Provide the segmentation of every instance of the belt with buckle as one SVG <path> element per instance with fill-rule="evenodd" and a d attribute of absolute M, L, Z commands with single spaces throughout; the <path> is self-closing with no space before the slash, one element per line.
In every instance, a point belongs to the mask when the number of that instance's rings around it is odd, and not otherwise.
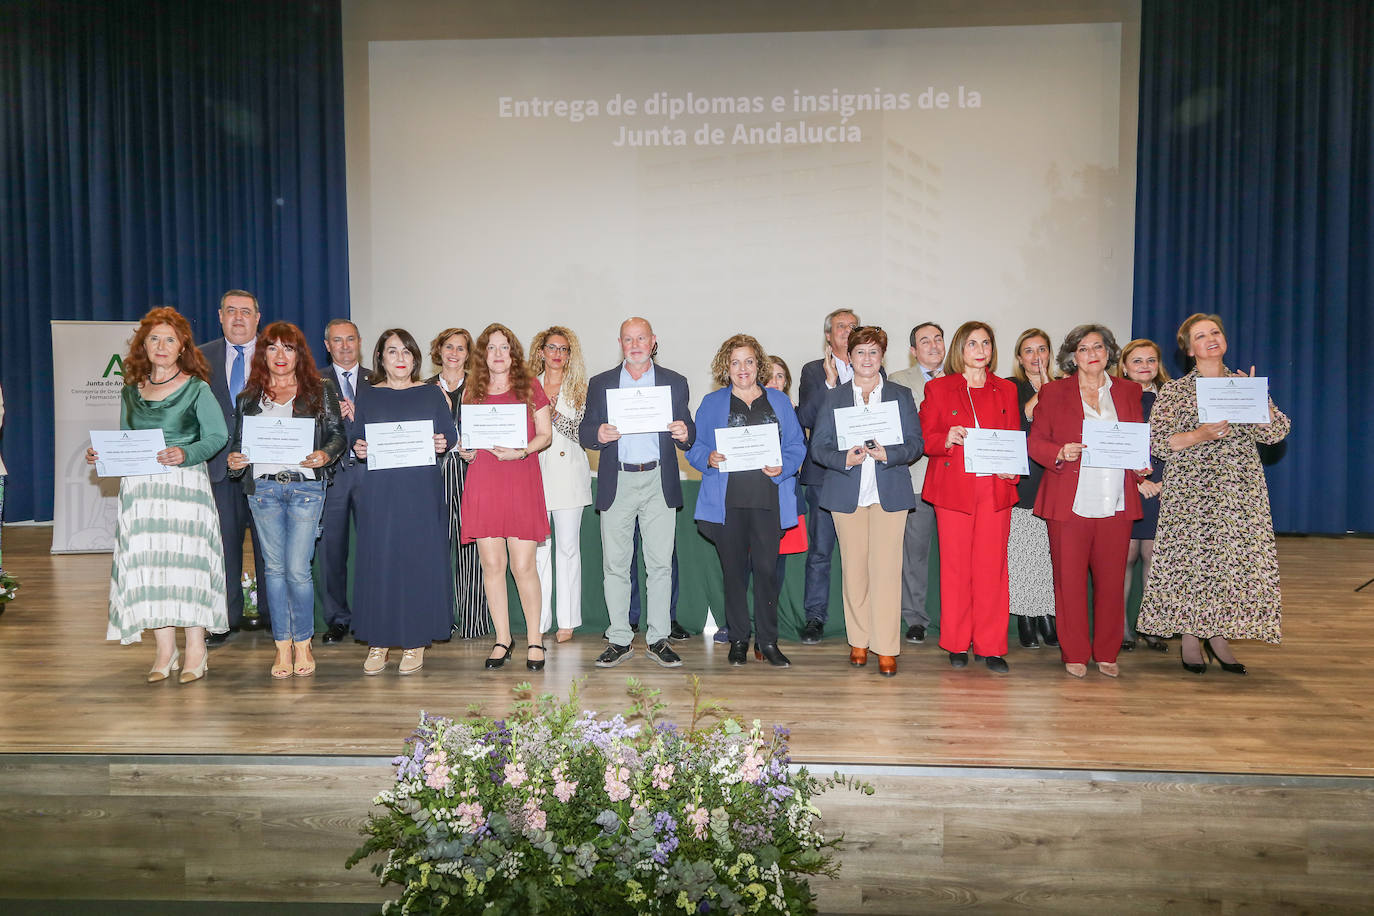
<path fill-rule="evenodd" d="M 657 460 L 640 464 L 618 463 L 619 470 L 629 472 L 651 471 L 658 467 L 659 462 Z"/>
<path fill-rule="evenodd" d="M 298 482 L 315 479 L 299 472 L 286 470 L 282 470 L 275 473 L 259 475 L 259 479 L 268 480 L 272 480 L 282 484 L 293 482 Z"/>

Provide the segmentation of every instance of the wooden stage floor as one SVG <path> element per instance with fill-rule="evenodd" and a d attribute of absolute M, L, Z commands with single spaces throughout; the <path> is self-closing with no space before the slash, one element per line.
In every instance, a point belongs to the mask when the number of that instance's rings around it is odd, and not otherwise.
<path fill-rule="evenodd" d="M 572 679 L 582 677 L 584 703 L 607 714 L 627 709 L 626 677 L 662 688 L 672 719 L 687 717 L 687 674 L 700 674 L 706 696 L 723 700 L 739 716 L 790 727 L 797 760 L 810 763 L 1355 776 L 1374 776 L 1374 666 L 1374 587 L 1356 595 L 1352 589 L 1374 573 L 1374 539 L 1280 538 L 1285 603 L 1283 646 L 1239 643 L 1235 650 L 1253 673 L 1244 678 L 1212 668 L 1201 678 L 1181 671 L 1176 643 L 1168 654 L 1140 650 L 1122 656 L 1122 677 L 1114 682 L 1093 672 L 1082 682 L 1065 676 L 1056 650 L 1010 650 L 1011 675 L 997 678 L 979 664 L 954 672 L 933 640 L 906 648 L 895 679 L 848 667 L 844 641 L 832 638 L 816 648 L 783 643 L 795 666 L 782 672 L 753 661 L 739 670 L 726 666 L 723 647 L 697 638 L 679 648 L 687 664 L 677 672 L 659 669 L 642 653 L 615 670 L 599 671 L 591 663 L 604 644 L 598 633 L 579 633 L 573 642 L 554 648 L 544 673 L 526 673 L 521 652 L 504 672 L 483 671 L 488 641 L 439 644 L 427 654 L 424 670 L 413 676 L 362 676 L 363 646 L 317 647 L 318 671 L 314 678 L 274 681 L 267 675 L 272 655 L 270 635 L 242 634 L 213 654 L 207 680 L 186 686 L 142 682 L 152 658 L 152 642 L 126 648 L 104 640 L 109 556 L 51 556 L 47 527 L 9 527 L 4 534 L 6 568 L 25 583 L 20 597 L 0 619 L 0 753 L 390 756 L 398 751 L 420 710 L 461 716 L 472 703 L 493 714 L 507 710 L 515 684 L 528 679 L 537 690 L 565 694 Z"/>

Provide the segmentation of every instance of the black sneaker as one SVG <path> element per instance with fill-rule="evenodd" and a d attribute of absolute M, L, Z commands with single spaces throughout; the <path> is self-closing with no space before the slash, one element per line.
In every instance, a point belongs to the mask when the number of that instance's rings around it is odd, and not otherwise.
<path fill-rule="evenodd" d="M 905 639 L 908 643 L 919 644 L 924 643 L 926 635 L 926 627 L 922 625 L 912 625 L 906 630 Z"/>
<path fill-rule="evenodd" d="M 687 631 L 676 621 L 672 621 L 669 638 L 675 641 L 685 641 L 691 639 L 691 634 Z"/>
<path fill-rule="evenodd" d="M 814 645 L 819 644 L 823 636 L 824 624 L 822 621 L 814 619 L 808 619 L 802 631 L 800 639 L 801 643 L 807 645 Z"/>
<path fill-rule="evenodd" d="M 620 646 L 612 643 L 607 646 L 595 661 L 595 666 L 603 668 L 615 667 L 625 660 L 633 656 L 633 647 L 628 645 Z"/>
<path fill-rule="evenodd" d="M 678 667 L 682 665 L 682 660 L 669 644 L 668 640 L 664 639 L 659 641 L 648 647 L 648 653 L 655 662 L 664 668 Z M 599 658 L 597 664 L 601 664 Z"/>

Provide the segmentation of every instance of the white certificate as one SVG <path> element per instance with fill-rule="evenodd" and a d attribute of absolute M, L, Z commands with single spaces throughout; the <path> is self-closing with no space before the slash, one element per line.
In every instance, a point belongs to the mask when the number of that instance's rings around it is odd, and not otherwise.
<path fill-rule="evenodd" d="M 716 450 L 726 456 L 726 460 L 720 464 L 718 470 L 723 473 L 761 469 L 765 467 L 780 467 L 782 463 L 778 423 L 720 428 L 715 430 Z"/>
<path fill-rule="evenodd" d="M 833 409 L 837 438 L 837 446 L 841 451 L 862 445 L 870 439 L 883 446 L 903 444 L 904 440 L 897 400 L 892 400 L 861 406 L 838 408 Z"/>
<path fill-rule="evenodd" d="M 369 471 L 376 470 L 436 465 L 433 420 L 414 420 L 373 423 L 366 423 L 364 437 L 367 444 L 367 467 Z"/>
<path fill-rule="evenodd" d="M 516 449 L 525 448 L 528 444 L 528 408 L 525 404 L 461 404 L 461 445 L 464 450 L 487 449 L 499 446 Z"/>
<path fill-rule="evenodd" d="M 1139 470 L 1151 467 L 1149 451 L 1149 423 L 1140 423 L 1090 420 L 1086 418 L 1083 422 L 1082 439 L 1083 450 L 1082 461 L 1085 467 Z"/>
<path fill-rule="evenodd" d="M 156 455 L 167 447 L 162 428 L 134 430 L 90 431 L 91 445 L 98 456 L 95 466 L 99 477 L 116 477 L 167 473 L 170 468 L 157 462 Z"/>
<path fill-rule="evenodd" d="M 966 472 L 980 474 L 1000 474 L 1027 475 L 1029 472 L 1025 432 L 1016 430 L 969 428 L 964 439 L 964 464 Z"/>
<path fill-rule="evenodd" d="M 1268 383 L 1266 377 L 1243 377 L 1209 378 L 1197 377 L 1196 388 L 1199 420 L 1204 423 L 1217 422 L 1224 420 L 1237 423 L 1267 424 L 1271 421 L 1268 403 Z"/>
<path fill-rule="evenodd" d="M 262 464 L 299 465 L 314 449 L 315 420 L 311 418 L 246 416 L 242 420 L 241 452 L 253 463 Z"/>
<path fill-rule="evenodd" d="M 624 434 L 665 432 L 673 419 L 670 386 L 656 386 L 635 388 L 607 388 L 607 401 L 608 423 L 616 428 L 619 433 Z"/>

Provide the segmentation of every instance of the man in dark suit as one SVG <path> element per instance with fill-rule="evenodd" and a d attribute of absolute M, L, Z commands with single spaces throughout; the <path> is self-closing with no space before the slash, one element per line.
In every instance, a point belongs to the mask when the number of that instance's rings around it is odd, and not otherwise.
<path fill-rule="evenodd" d="M 321 521 L 322 533 L 318 547 L 321 575 L 320 587 L 327 630 L 322 638 L 325 644 L 341 643 L 350 631 L 352 613 L 348 591 L 348 563 L 352 524 L 355 517 L 359 485 L 366 472 L 365 463 L 357 460 L 350 449 L 338 460 L 326 497 Z M 358 388 L 369 383 L 370 370 L 359 362 L 360 340 L 357 326 L 347 319 L 333 319 L 327 325 L 324 336 L 328 362 L 320 368 L 322 374 L 336 380 L 347 414 L 351 412 Z"/>
<path fill-rule="evenodd" d="M 824 469 L 811 460 L 809 451 L 801 469 L 800 482 L 805 486 L 809 549 L 806 556 L 803 603 L 806 620 L 801 635 L 803 644 L 816 644 L 821 640 L 828 616 L 832 557 L 837 541 L 832 515 L 819 504 L 820 486 L 825 476 Z M 856 313 L 845 307 L 826 315 L 824 327 L 826 349 L 824 358 L 807 362 L 800 373 L 798 419 L 809 438 L 827 393 L 839 384 L 847 384 L 853 380 L 853 370 L 849 361 L 848 344 L 849 334 L 861 323 Z"/>
<path fill-rule="evenodd" d="M 629 610 L 631 561 L 636 520 L 642 533 L 647 582 L 646 639 L 649 655 L 663 667 L 677 667 L 683 663 L 670 644 L 670 616 L 671 564 L 675 541 L 676 511 L 684 505 L 675 449 L 685 451 L 695 440 L 695 427 L 688 408 L 689 390 L 685 377 L 652 362 L 657 340 L 648 321 L 637 317 L 626 320 L 619 330 L 624 363 L 589 380 L 585 412 L 578 431 L 582 446 L 600 452 L 596 506 L 601 515 L 604 591 L 610 619 L 607 635 L 609 644 L 595 662 L 598 667 L 614 667 L 633 654 Z M 607 398 L 609 389 L 669 387 L 672 419 L 664 431 L 623 434 L 610 422 Z"/>
<path fill-rule="evenodd" d="M 257 584 L 258 608 L 261 622 L 270 629 L 270 610 L 267 604 L 263 554 L 241 482 L 227 476 L 228 444 L 207 462 L 214 497 L 219 514 L 224 554 L 229 633 L 207 635 L 207 645 L 212 648 L 222 645 L 234 633 L 240 630 L 243 620 L 243 599 L 240 581 L 243 570 L 243 543 L 245 529 L 251 531 Z M 200 346 L 210 368 L 212 390 L 223 411 L 227 428 L 233 429 L 234 405 L 249 376 L 256 343 L 260 314 L 258 302 L 253 293 L 232 288 L 221 296 L 219 312 L 223 336 Z"/>

